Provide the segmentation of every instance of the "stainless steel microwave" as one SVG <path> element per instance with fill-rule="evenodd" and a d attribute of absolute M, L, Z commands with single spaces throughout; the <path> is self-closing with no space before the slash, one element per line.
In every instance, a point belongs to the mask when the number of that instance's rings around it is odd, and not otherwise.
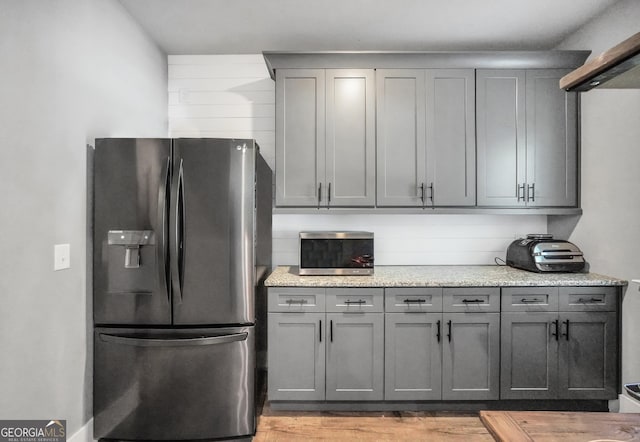
<path fill-rule="evenodd" d="M 299 275 L 371 275 L 374 271 L 374 237 L 372 232 L 354 231 L 308 231 L 299 233 Z"/>

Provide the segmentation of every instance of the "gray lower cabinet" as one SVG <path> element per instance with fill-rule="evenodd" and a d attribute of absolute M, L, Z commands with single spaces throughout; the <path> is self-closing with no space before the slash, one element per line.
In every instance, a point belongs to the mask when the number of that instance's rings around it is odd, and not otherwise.
<path fill-rule="evenodd" d="M 515 288 L 503 289 L 501 348 L 502 352 L 501 373 L 501 399 L 615 399 L 617 395 L 617 338 L 616 287 L 547 287 L 543 288 Z"/>
<path fill-rule="evenodd" d="M 576 207 L 578 203 L 577 196 L 577 157 L 578 153 L 577 132 L 577 94 L 563 91 L 557 87 L 559 79 L 568 72 L 561 69 L 493 70 L 478 69 L 476 73 L 477 185 L 477 206 L 532 207 Z"/>
<path fill-rule="evenodd" d="M 475 206 L 475 78 L 473 69 L 377 69 L 376 73 L 377 185 L 377 206 L 431 207 L 436 206 Z"/>
<path fill-rule="evenodd" d="M 375 206 L 375 94 L 373 69 L 279 69 L 276 74 L 276 207 L 291 207 Z"/>
<path fill-rule="evenodd" d="M 382 289 L 348 288 L 270 288 L 268 292 L 268 398 L 272 401 L 330 401 L 382 400 L 384 396 L 384 322 Z"/>
<path fill-rule="evenodd" d="M 386 313 L 385 321 L 385 400 L 440 400 L 442 396 L 442 346 L 441 341 L 442 313 Z"/>
<path fill-rule="evenodd" d="M 383 382 L 384 357 L 383 353 L 384 325 L 384 315 L 380 313 L 326 313 L 329 329 L 329 338 L 327 343 L 326 366 L 326 400 L 348 401 L 357 400 L 369 401 L 382 400 L 384 396 Z"/>
<path fill-rule="evenodd" d="M 490 400 L 499 398 L 500 335 L 499 288 L 431 288 L 386 289 L 385 360 L 385 400 Z"/>
<path fill-rule="evenodd" d="M 268 313 L 268 396 L 270 400 L 325 400 L 325 347 L 322 328 L 325 317 L 324 313 L 303 312 L 299 313 Z"/>
<path fill-rule="evenodd" d="M 443 350 L 442 379 L 443 387 L 442 400 L 495 400 L 499 398 L 500 334 L 500 313 L 444 313 L 443 318 L 443 324 L 446 328 Z"/>

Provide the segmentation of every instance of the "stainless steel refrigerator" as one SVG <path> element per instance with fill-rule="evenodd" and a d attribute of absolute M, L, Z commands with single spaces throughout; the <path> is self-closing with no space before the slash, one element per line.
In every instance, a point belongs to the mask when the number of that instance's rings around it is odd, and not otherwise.
<path fill-rule="evenodd" d="M 109 440 L 210 440 L 252 436 L 255 431 L 255 292 L 270 269 L 271 251 L 271 172 L 253 140 L 223 139 L 97 139 L 94 153 L 93 234 L 94 389 L 94 438 Z"/>

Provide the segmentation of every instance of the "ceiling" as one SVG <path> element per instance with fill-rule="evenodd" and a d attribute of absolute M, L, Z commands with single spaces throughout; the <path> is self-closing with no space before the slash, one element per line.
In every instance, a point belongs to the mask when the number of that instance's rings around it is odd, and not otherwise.
<path fill-rule="evenodd" d="M 122 4 L 167 54 L 240 54 L 267 51 L 365 51 L 510 50 L 547 50 L 553 48 L 582 25 L 619 0 L 255 0 L 119 0 Z"/>

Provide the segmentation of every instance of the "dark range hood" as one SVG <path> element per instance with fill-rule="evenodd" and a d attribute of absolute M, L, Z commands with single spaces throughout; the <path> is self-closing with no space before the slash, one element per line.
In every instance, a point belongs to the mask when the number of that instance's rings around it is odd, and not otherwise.
<path fill-rule="evenodd" d="M 635 89 L 640 88 L 640 32 L 632 36 L 561 78 L 559 86 L 567 91 L 580 92 L 587 91 L 597 87 L 602 88 Z"/>

